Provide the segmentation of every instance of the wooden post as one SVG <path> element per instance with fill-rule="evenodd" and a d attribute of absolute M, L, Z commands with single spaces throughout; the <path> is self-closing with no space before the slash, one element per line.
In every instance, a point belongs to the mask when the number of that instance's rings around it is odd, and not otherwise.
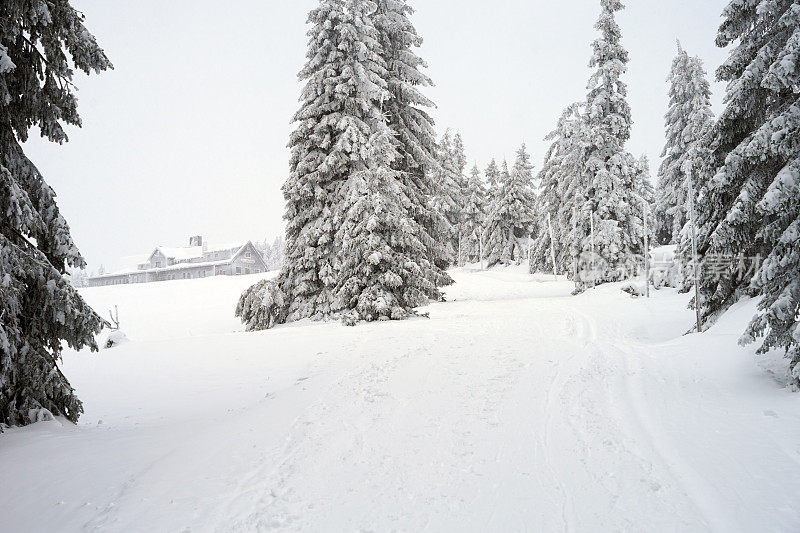
<path fill-rule="evenodd" d="M 648 222 L 648 206 L 646 200 L 643 203 L 644 227 L 644 251 L 645 273 L 646 297 L 650 298 L 650 280 L 649 245 Z"/>
<path fill-rule="evenodd" d="M 591 242 L 592 266 L 592 287 L 596 287 L 596 271 L 595 248 L 595 244 L 594 225 L 593 221 L 594 217 L 594 212 L 590 212 L 590 220 Z"/>
<path fill-rule="evenodd" d="M 695 294 L 695 301 L 697 330 L 698 334 L 702 332 L 700 307 L 699 280 L 699 270 L 697 246 L 696 226 L 694 202 L 694 195 L 691 170 L 687 173 L 689 198 L 690 206 L 690 220 L 692 228 L 692 241 L 693 271 Z"/>
<path fill-rule="evenodd" d="M 554 278 L 557 280 L 557 268 L 555 251 L 554 246 L 554 236 L 553 229 L 551 221 L 551 215 L 549 211 L 547 214 L 548 223 L 548 227 L 551 244 L 551 257 L 552 261 Z"/>
<path fill-rule="evenodd" d="M 484 259 L 483 248 L 484 232 L 480 232 L 482 233 L 478 236 L 479 248 L 479 254 L 480 270 L 484 270 Z"/>
<path fill-rule="evenodd" d="M 527 261 L 529 273 L 530 273 L 531 261 L 532 241 L 532 239 L 530 235 L 528 237 L 527 257 Z"/>
<path fill-rule="evenodd" d="M 577 282 L 577 263 L 578 257 L 577 253 L 581 248 L 580 244 L 577 242 L 574 243 L 575 247 L 576 255 L 573 255 L 573 281 Z M 577 232 L 577 207 L 573 206 L 573 232 L 576 242 L 579 238 Z"/>
<path fill-rule="evenodd" d="M 462 239 L 463 241 L 462 231 L 460 227 L 459 226 L 458 243 L 458 256 L 457 260 L 458 262 L 458 266 L 461 267 L 463 266 L 463 256 Z"/>

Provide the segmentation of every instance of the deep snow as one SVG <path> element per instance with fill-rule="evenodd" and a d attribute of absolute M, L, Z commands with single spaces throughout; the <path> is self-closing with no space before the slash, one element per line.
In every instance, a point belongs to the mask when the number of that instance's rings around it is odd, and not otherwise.
<path fill-rule="evenodd" d="M 430 318 L 347 327 L 334 323 L 296 324 L 261 333 L 246 333 L 232 314 L 239 293 L 260 276 L 207 279 L 85 289 L 82 294 L 102 314 L 117 304 L 122 328 L 130 341 L 99 354 L 66 352 L 63 367 L 87 409 L 78 426 L 60 421 L 44 422 L 0 434 L 0 530 L 14 532 L 94 530 L 135 531 L 211 531 L 285 529 L 337 530 L 732 531 L 800 531 L 800 396 L 783 387 L 781 356 L 759 358 L 735 343 L 754 310 L 754 302 L 742 302 L 706 334 L 683 336 L 695 316 L 686 307 L 687 297 L 669 289 L 653 291 L 651 299 L 629 297 L 614 283 L 572 298 L 570 283 L 509 269 L 489 272 L 453 271 L 456 284 L 447 290 L 449 302 L 429 305 Z"/>

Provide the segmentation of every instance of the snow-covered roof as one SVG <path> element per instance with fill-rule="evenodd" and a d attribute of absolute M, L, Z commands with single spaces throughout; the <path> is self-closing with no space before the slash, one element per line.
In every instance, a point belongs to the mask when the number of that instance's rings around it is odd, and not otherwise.
<path fill-rule="evenodd" d="M 230 258 L 216 261 L 184 263 L 178 263 L 164 267 L 141 270 L 135 268 L 117 272 L 103 274 L 94 277 L 98 278 L 106 278 L 141 273 L 150 273 L 168 271 L 192 269 L 203 267 L 224 266 L 233 262 L 233 257 Z"/>
<path fill-rule="evenodd" d="M 209 247 L 205 250 L 207 253 L 212 252 L 227 251 L 234 250 L 238 251 L 239 250 L 246 245 L 246 243 L 238 242 L 236 243 L 228 243 L 220 245 Z"/>
<path fill-rule="evenodd" d="M 222 260 L 193 263 L 178 263 L 161 268 L 151 269 L 150 272 L 159 271 L 166 271 L 173 270 L 190 269 L 200 267 L 220 266 L 229 264 L 232 262 L 232 258 Z"/>
<path fill-rule="evenodd" d="M 157 246 L 157 250 L 166 257 L 179 261 L 194 259 L 203 257 L 203 253 L 204 251 L 202 246 L 172 247 Z"/>
<path fill-rule="evenodd" d="M 139 270 L 138 269 L 138 265 L 145 263 L 149 260 L 150 255 L 146 254 L 138 254 L 136 255 L 131 255 L 123 257 L 110 268 L 108 273 L 109 275 L 118 274 L 125 274 Z"/>
<path fill-rule="evenodd" d="M 227 243 L 220 245 L 213 246 L 205 248 L 201 246 L 173 247 L 158 246 L 156 249 L 166 257 L 179 261 L 183 261 L 201 258 L 205 254 L 226 251 L 232 251 L 235 253 L 241 250 L 247 243 L 237 242 L 235 243 Z"/>

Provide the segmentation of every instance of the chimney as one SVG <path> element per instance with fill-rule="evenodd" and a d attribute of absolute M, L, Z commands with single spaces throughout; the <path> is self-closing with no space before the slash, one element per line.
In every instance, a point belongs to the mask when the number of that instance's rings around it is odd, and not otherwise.
<path fill-rule="evenodd" d="M 203 240 L 202 236 L 191 236 L 189 242 L 189 246 L 192 247 L 199 246 L 203 246 Z"/>

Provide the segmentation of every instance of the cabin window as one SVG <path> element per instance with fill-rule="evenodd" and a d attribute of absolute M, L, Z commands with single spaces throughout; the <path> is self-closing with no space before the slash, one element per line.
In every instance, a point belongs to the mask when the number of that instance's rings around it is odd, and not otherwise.
<path fill-rule="evenodd" d="M 249 274 L 251 273 L 249 268 L 245 268 L 245 274 Z"/>
<path fill-rule="evenodd" d="M 241 267 L 236 267 L 236 274 L 241 274 Z"/>
<path fill-rule="evenodd" d="M 246 252 L 245 257 L 247 258 L 251 258 L 251 252 Z"/>

